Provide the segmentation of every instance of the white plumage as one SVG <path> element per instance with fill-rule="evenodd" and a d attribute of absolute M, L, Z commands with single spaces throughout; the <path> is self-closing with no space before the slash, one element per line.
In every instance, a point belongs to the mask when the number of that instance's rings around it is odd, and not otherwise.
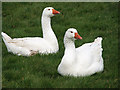
<path fill-rule="evenodd" d="M 51 27 L 51 17 L 55 15 L 55 14 L 59 14 L 60 12 L 57 11 L 51 7 L 46 7 L 43 11 L 42 15 L 42 19 L 41 20 L 42 24 L 43 38 L 39 37 L 31 37 L 19 38 L 15 38 L 13 39 L 6 34 L 7 33 L 2 32 L 1 34 L 4 42 L 7 48 L 8 52 L 12 52 L 14 54 L 25 56 L 29 56 L 33 55 L 37 53 L 43 54 L 56 53 L 59 49 L 58 42 L 56 37 Z"/>
<path fill-rule="evenodd" d="M 83 44 L 83 45 L 77 48 L 75 48 L 74 41 L 76 39 L 81 39 L 83 38 L 79 36 L 76 29 L 72 28 L 71 28 L 67 30 L 65 34 L 64 40 L 65 50 L 64 55 L 61 61 L 61 62 L 58 67 L 58 71 L 61 75 L 66 76 L 76 76 L 74 77 L 81 76 L 88 76 L 93 74 L 97 72 L 103 71 L 104 66 L 103 65 L 102 51 L 102 47 L 101 43 L 102 39 L 103 38 L 99 37 L 98 38 L 93 41 L 95 42 L 89 43 Z"/>

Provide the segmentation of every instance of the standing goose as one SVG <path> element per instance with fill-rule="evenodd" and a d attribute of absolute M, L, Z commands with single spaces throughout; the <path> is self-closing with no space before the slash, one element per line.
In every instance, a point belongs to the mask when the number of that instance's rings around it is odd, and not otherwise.
<path fill-rule="evenodd" d="M 42 24 L 43 38 L 39 37 L 31 37 L 19 38 L 15 38 L 13 39 L 6 34 L 7 33 L 2 32 L 1 34 L 4 42 L 7 48 L 8 52 L 12 52 L 14 54 L 25 56 L 29 56 L 33 55 L 37 53 L 43 54 L 56 53 L 59 49 L 58 42 L 56 37 L 51 27 L 51 17 L 55 15 L 55 14 L 59 14 L 60 12 L 55 10 L 54 8 L 50 7 L 46 7 L 43 11 L 41 21 Z"/>
<path fill-rule="evenodd" d="M 88 76 L 93 74 L 97 72 L 103 71 L 103 66 L 104 68 L 103 64 L 102 51 L 102 47 L 101 43 L 102 39 L 101 37 L 96 37 L 98 38 L 93 41 L 95 42 L 89 43 L 83 44 L 83 45 L 77 48 L 75 48 L 74 40 L 75 41 L 77 39 L 82 39 L 82 37 L 78 34 L 76 29 L 72 28 L 71 28 L 67 30 L 65 34 L 64 39 L 65 50 L 64 55 L 61 61 L 61 62 L 58 67 L 58 71 L 61 75 L 66 76 L 75 76 L 73 77 L 82 76 Z"/>

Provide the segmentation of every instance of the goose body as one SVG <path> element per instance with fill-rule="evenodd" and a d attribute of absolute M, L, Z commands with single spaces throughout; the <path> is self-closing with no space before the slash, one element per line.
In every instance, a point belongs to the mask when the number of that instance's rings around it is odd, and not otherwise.
<path fill-rule="evenodd" d="M 94 41 L 94 42 L 84 44 L 81 46 L 77 48 L 75 48 L 74 41 L 76 39 L 81 39 L 83 38 L 79 36 L 76 29 L 72 28 L 71 28 L 67 30 L 65 35 L 64 40 L 65 50 L 64 55 L 58 67 L 58 71 L 61 75 L 66 76 L 73 76 L 77 77 L 78 76 L 88 76 L 94 74 L 94 73 L 103 71 L 104 66 L 103 65 L 102 51 L 102 47 L 101 43 L 102 39 L 101 37 L 96 38 Z"/>
<path fill-rule="evenodd" d="M 59 49 L 58 42 L 56 37 L 51 27 L 51 17 L 55 15 L 55 14 L 59 14 L 61 12 L 56 11 L 55 9 L 51 7 L 48 7 L 43 10 L 41 21 L 42 23 L 43 38 L 39 37 L 31 37 L 17 38 L 13 38 L 13 39 L 5 33 L 3 31 L 1 34 L 4 42 L 7 48 L 8 52 L 12 52 L 14 54 L 25 56 L 29 56 L 33 55 L 37 53 L 43 54 L 56 53 Z"/>

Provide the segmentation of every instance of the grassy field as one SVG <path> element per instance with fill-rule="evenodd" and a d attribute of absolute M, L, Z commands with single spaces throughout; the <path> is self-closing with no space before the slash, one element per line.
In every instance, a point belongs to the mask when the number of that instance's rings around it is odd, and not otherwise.
<path fill-rule="evenodd" d="M 2 70 L 3 68 L 2 77 L 2 84 L 3 88 L 117 88 L 118 86 L 118 61 L 119 63 L 118 56 L 118 3 L 67 3 L 57 3 L 59 2 L 53 3 L 4 3 L 6 2 L 2 3 L 2 31 L 8 34 L 9 35 L 13 38 L 18 37 L 34 37 L 38 36 L 42 37 L 41 22 L 41 17 L 42 11 L 45 7 L 50 6 L 54 7 L 57 10 L 61 12 L 61 14 L 56 16 L 52 18 L 52 27 L 58 39 L 60 49 L 58 53 L 49 55 L 40 55 L 38 54 L 34 56 L 29 57 L 17 56 L 7 52 L 7 51 L 6 47 L 4 43 L 2 43 Z M 77 47 L 87 42 L 92 42 L 96 37 L 101 36 L 103 37 L 103 44 L 102 42 L 103 48 L 104 70 L 102 73 L 98 73 L 91 76 L 85 77 L 80 77 L 76 78 L 72 77 L 64 77 L 58 74 L 57 69 L 58 66 L 64 53 L 64 49 L 63 38 L 66 30 L 71 27 L 73 27 L 77 29 L 79 33 L 83 38 L 83 40 L 80 40 L 76 41 L 76 47 Z"/>

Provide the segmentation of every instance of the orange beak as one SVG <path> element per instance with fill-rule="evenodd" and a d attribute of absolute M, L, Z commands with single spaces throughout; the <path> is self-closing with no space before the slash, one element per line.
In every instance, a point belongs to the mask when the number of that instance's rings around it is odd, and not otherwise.
<path fill-rule="evenodd" d="M 82 37 L 77 33 L 76 32 L 74 38 L 78 39 L 82 39 Z"/>
<path fill-rule="evenodd" d="M 60 14 L 60 12 L 54 9 L 52 9 L 52 13 L 55 14 Z"/>

